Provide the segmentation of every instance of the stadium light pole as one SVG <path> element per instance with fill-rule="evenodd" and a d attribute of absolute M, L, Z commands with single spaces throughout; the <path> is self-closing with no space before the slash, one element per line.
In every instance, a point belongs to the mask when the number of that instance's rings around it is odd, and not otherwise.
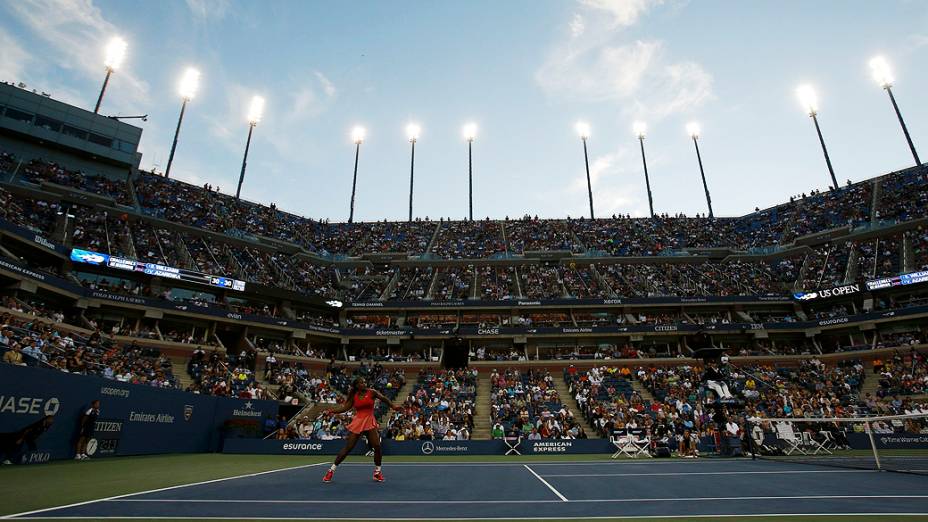
<path fill-rule="evenodd" d="M 261 119 L 263 115 L 265 103 L 265 99 L 260 96 L 254 96 L 251 101 L 248 114 L 249 130 L 240 175 L 236 192 L 236 199 L 240 199 L 240 193 L 244 178 L 246 169 L 247 161 L 253 130 Z"/>
<path fill-rule="evenodd" d="M 356 146 L 356 154 L 354 164 L 354 169 L 350 205 L 350 213 L 348 221 L 349 223 L 353 223 L 353 217 L 354 211 L 356 186 L 358 167 L 360 146 L 366 136 L 366 130 L 360 126 L 355 126 L 352 132 L 352 139 Z"/>
<path fill-rule="evenodd" d="M 812 119 L 823 151 L 824 156 L 833 184 L 834 191 L 839 187 L 825 142 L 823 138 L 817 118 L 818 104 L 818 99 L 814 89 L 809 85 L 805 84 L 799 86 L 796 91 L 802 106 L 807 112 Z"/>
<path fill-rule="evenodd" d="M 469 220 L 473 222 L 473 197 L 472 158 L 472 145 L 476 137 L 477 127 L 475 123 L 469 123 L 464 126 L 463 131 L 464 137 L 468 144 L 468 170 L 469 192 Z"/>
<path fill-rule="evenodd" d="M 113 72 L 120 67 L 125 57 L 127 47 L 127 43 L 121 37 L 113 37 L 106 46 L 104 63 L 106 70 L 105 78 L 94 109 L 94 113 L 98 114 L 108 83 Z"/>
<path fill-rule="evenodd" d="M 590 135 L 590 126 L 584 122 L 578 122 L 576 125 L 576 129 L 582 141 L 584 154 L 586 176 L 588 187 L 588 193 L 590 212 L 590 219 L 595 219 L 594 213 L 590 171 L 589 166 L 588 156 L 587 141 Z"/>
<path fill-rule="evenodd" d="M 634 123 L 633 129 L 639 141 L 644 172 L 646 182 L 646 186 L 649 204 L 650 216 L 654 217 L 653 201 L 648 172 L 644 146 L 644 141 L 646 133 L 646 123 L 639 121 Z"/>
<path fill-rule="evenodd" d="M 200 72 L 193 68 L 187 68 L 182 78 L 179 87 L 179 92 L 183 100 L 177 125 L 165 173 L 167 179 L 170 175 L 171 169 L 178 141 L 180 131 L 187 103 L 194 97 L 198 89 L 200 76 Z"/>
<path fill-rule="evenodd" d="M 894 80 L 890 66 L 887 60 L 882 56 L 878 56 L 871 59 L 869 63 L 874 78 L 879 84 L 888 94 L 909 147 L 917 166 L 922 165 L 900 110 L 892 92 L 892 88 Z"/>
<path fill-rule="evenodd" d="M 686 125 L 687 132 L 692 138 L 695 148 L 699 167 L 708 207 L 709 213 L 709 219 L 714 217 L 710 195 L 701 159 L 701 156 L 698 144 L 698 139 L 700 135 L 700 128 L 697 122 L 692 122 Z"/>
<path fill-rule="evenodd" d="M 419 137 L 421 129 L 416 123 L 411 123 L 407 125 L 406 130 L 407 136 L 411 145 L 410 179 L 409 206 L 408 222 L 413 220 L 413 198 L 414 176 L 415 145 Z"/>

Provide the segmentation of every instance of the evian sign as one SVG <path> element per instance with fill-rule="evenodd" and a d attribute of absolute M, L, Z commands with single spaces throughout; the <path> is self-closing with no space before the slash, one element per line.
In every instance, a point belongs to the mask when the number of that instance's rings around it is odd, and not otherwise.
<path fill-rule="evenodd" d="M 800 292 L 793 295 L 798 300 L 808 300 L 842 296 L 854 294 L 860 292 L 861 288 L 859 284 L 848 284 L 812 292 L 804 293 Z"/>

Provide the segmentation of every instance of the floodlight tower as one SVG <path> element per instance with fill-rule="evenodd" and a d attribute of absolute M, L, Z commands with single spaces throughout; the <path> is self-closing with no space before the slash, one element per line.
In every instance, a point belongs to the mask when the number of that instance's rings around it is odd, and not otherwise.
<path fill-rule="evenodd" d="M 643 165 L 649 204 L 650 216 L 654 217 L 653 201 L 648 172 L 644 146 L 644 141 L 647 127 L 645 122 L 636 121 L 633 126 L 633 130 L 639 141 Z"/>
<path fill-rule="evenodd" d="M 198 89 L 200 76 L 200 72 L 193 68 L 187 68 L 181 79 L 179 86 L 179 92 L 182 98 L 182 105 L 165 173 L 167 179 L 170 175 L 172 164 L 178 141 L 179 133 L 183 119 L 187 103 L 194 97 Z"/>
<path fill-rule="evenodd" d="M 411 222 L 413 218 L 413 198 L 414 176 L 415 145 L 419 137 L 421 129 L 419 125 L 414 123 L 409 123 L 406 128 L 407 137 L 411 145 L 410 181 L 409 204 L 409 211 L 408 220 Z"/>
<path fill-rule="evenodd" d="M 477 125 L 474 123 L 467 123 L 463 129 L 463 135 L 468 144 L 468 170 L 469 192 L 469 220 L 473 222 L 473 197 L 472 158 L 472 145 L 476 137 L 477 129 Z"/>
<path fill-rule="evenodd" d="M 249 130 L 239 179 L 236 194 L 236 199 L 240 199 L 240 193 L 245 174 L 250 144 L 254 127 L 259 123 L 263 115 L 265 104 L 265 99 L 260 96 L 253 96 L 249 107 L 248 116 Z"/>
<path fill-rule="evenodd" d="M 348 222 L 353 223 L 353 218 L 355 202 L 355 196 L 360 146 L 366 136 L 366 131 L 364 127 L 356 126 L 352 131 L 352 139 L 356 146 L 356 153 L 354 165 L 354 170 L 350 206 L 350 213 Z"/>
<path fill-rule="evenodd" d="M 588 193 L 590 212 L 590 219 L 595 219 L 594 213 L 590 171 L 589 166 L 588 156 L 587 141 L 590 136 L 590 126 L 584 122 L 578 122 L 575 127 L 581 139 L 583 146 L 585 164 L 585 168 L 588 187 Z"/>
<path fill-rule="evenodd" d="M 106 46 L 104 64 L 106 71 L 105 78 L 94 109 L 94 113 L 98 114 L 108 83 L 113 72 L 120 67 L 125 57 L 127 46 L 126 41 L 119 37 L 113 37 Z"/>
<path fill-rule="evenodd" d="M 818 99 L 815 91 L 813 87 L 807 84 L 803 84 L 798 87 L 796 91 L 803 109 L 807 111 L 808 115 L 812 118 L 823 152 L 824 156 L 833 184 L 834 191 L 839 188 L 829 155 L 820 128 L 817 118 L 818 108 Z"/>
<path fill-rule="evenodd" d="M 706 198 L 709 212 L 709 219 L 714 217 L 709 189 L 708 189 L 698 144 L 698 139 L 700 135 L 700 129 L 699 124 L 695 122 L 692 122 L 686 125 L 687 132 L 692 138 L 695 148 Z"/>
<path fill-rule="evenodd" d="M 922 165 L 900 110 L 893 95 L 892 88 L 895 81 L 888 61 L 882 56 L 877 56 L 870 60 L 869 64 L 874 78 L 882 88 L 884 88 L 888 94 L 909 147 L 917 166 Z"/>

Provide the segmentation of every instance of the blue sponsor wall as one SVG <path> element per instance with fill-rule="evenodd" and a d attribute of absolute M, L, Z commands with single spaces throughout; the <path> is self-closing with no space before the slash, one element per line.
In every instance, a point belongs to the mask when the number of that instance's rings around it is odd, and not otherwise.
<path fill-rule="evenodd" d="M 0 433 L 6 434 L 18 431 L 48 415 L 54 415 L 53 427 L 38 438 L 35 452 L 23 447 L 23 453 L 15 456 L 18 462 L 28 463 L 73 458 L 79 417 L 94 399 L 101 400 L 100 413 L 95 432 L 96 448 L 92 456 L 103 456 L 220 451 L 225 427 L 231 425 L 254 425 L 258 431 L 264 418 L 277 415 L 279 405 L 273 401 L 250 400 L 208 396 L 173 390 L 123 383 L 92 376 L 73 375 L 47 369 L 1 365 L 0 370 Z"/>

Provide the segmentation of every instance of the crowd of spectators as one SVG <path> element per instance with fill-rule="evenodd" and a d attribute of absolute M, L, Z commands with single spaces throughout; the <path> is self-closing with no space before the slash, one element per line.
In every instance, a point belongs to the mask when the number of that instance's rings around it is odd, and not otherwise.
<path fill-rule="evenodd" d="M 873 373 L 878 380 L 879 386 L 876 393 L 879 398 L 894 397 L 900 395 L 928 394 L 928 366 L 924 355 L 913 350 L 908 352 L 896 351 L 892 357 L 884 359 L 874 359 L 873 364 Z"/>
<path fill-rule="evenodd" d="M 225 354 L 217 350 L 206 351 L 201 347 L 197 347 L 193 352 L 187 363 L 187 372 L 193 380 L 186 390 L 190 392 L 208 395 L 236 397 L 249 399 L 264 399 L 269 398 L 267 390 L 256 381 L 254 371 L 255 360 L 253 352 L 243 351 L 237 355 Z"/>
<path fill-rule="evenodd" d="M 494 369 L 490 375 L 492 436 L 496 438 L 509 437 L 520 437 L 530 440 L 553 439 L 574 439 L 588 437 L 581 425 L 574 419 L 573 414 L 561 401 L 552 376 L 548 371 L 531 369 L 524 372 L 510 367 L 501 373 Z"/>
<path fill-rule="evenodd" d="M 32 308 L 35 315 L 31 318 L 21 318 L 7 312 L 0 317 L 0 350 L 3 354 L 3 363 L 47 368 L 73 374 L 92 375 L 128 383 L 167 388 L 175 388 L 179 385 L 173 375 L 171 362 L 156 349 L 134 343 L 118 343 L 98 330 L 86 336 L 78 333 L 72 329 L 67 330 L 60 328 L 62 315 L 58 312 L 45 311 Z"/>
<path fill-rule="evenodd" d="M 41 159 L 33 159 L 20 166 L 18 174 L 23 179 L 33 184 L 52 183 L 77 189 L 111 198 L 121 205 L 134 206 L 134 202 L 131 198 L 126 180 L 118 180 L 107 176 L 86 174 L 79 170 L 72 170 L 53 162 L 49 162 Z"/>
<path fill-rule="evenodd" d="M 446 370 L 424 369 L 419 372 L 417 382 L 403 403 L 401 411 L 391 413 L 386 420 L 385 438 L 397 440 L 469 440 L 473 431 L 477 381 L 477 369 Z"/>

